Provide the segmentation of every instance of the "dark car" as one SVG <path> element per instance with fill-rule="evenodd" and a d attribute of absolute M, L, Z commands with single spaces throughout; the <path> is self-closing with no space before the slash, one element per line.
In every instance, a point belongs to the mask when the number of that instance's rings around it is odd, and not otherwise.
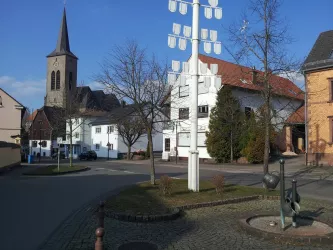
<path fill-rule="evenodd" d="M 53 156 L 51 156 L 53 160 L 56 159 L 58 159 L 58 153 L 57 152 L 53 154 L 51 155 Z M 65 159 L 65 153 L 64 152 L 60 152 L 60 159 Z"/>
<path fill-rule="evenodd" d="M 95 151 L 86 151 L 88 152 L 84 152 L 79 155 L 79 159 L 82 160 L 95 160 L 97 159 L 97 155 Z"/>

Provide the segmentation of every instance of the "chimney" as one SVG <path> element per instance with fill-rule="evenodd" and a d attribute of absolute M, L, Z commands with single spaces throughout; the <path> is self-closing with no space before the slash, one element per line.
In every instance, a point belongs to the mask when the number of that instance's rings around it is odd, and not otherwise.
<path fill-rule="evenodd" d="M 253 66 L 252 69 L 252 83 L 255 84 L 257 83 L 257 72 L 255 66 Z"/>
<path fill-rule="evenodd" d="M 123 109 L 126 105 L 126 101 L 122 100 L 121 102 L 121 106 Z"/>

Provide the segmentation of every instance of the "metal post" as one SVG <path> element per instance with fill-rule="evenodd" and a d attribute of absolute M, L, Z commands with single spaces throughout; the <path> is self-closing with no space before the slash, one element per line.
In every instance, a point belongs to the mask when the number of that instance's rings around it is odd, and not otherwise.
<path fill-rule="evenodd" d="M 95 244 L 95 250 L 103 250 L 104 246 L 103 241 L 104 232 L 105 234 L 104 228 L 97 228 L 95 233 L 97 238 Z"/>
<path fill-rule="evenodd" d="M 42 123 L 40 120 L 39 125 L 40 125 L 39 128 L 40 132 L 39 130 L 40 134 L 40 140 L 39 145 L 40 143 L 40 150 L 39 161 L 40 163 L 41 157 L 41 145 L 42 147 L 41 138 L 41 127 Z"/>
<path fill-rule="evenodd" d="M 58 144 L 58 172 L 60 172 L 60 144 Z"/>
<path fill-rule="evenodd" d="M 199 183 L 197 183 L 197 173 L 199 170 L 198 160 L 197 141 L 198 119 L 197 117 L 198 107 L 198 65 L 199 43 L 199 13 L 200 5 L 199 0 L 193 0 L 193 5 L 192 38 L 192 70 L 193 68 L 192 75 L 192 82 L 191 91 L 192 95 L 191 100 L 191 142 L 189 154 L 188 168 L 189 178 L 189 189 L 198 192 L 199 190 Z"/>
<path fill-rule="evenodd" d="M 108 131 L 108 157 L 107 157 L 109 161 L 109 153 L 110 149 L 109 136 L 110 131 Z M 108 127 L 108 129 L 109 129 L 109 128 Z"/>
<path fill-rule="evenodd" d="M 285 216 L 283 210 L 284 205 L 285 201 L 285 181 L 284 170 L 284 166 L 285 162 L 284 159 L 281 159 L 280 162 L 280 208 L 281 226 L 282 230 L 284 230 L 285 226 Z"/>
<path fill-rule="evenodd" d="M 295 204 L 296 204 L 296 194 L 297 196 L 296 187 L 297 181 L 294 179 L 293 178 L 292 185 L 292 203 Z M 294 213 L 292 217 L 292 225 L 295 229 L 297 225 L 296 220 L 296 213 Z M 295 208 L 294 208 L 295 210 L 297 209 Z"/>
<path fill-rule="evenodd" d="M 98 219 L 99 221 L 99 227 L 104 228 L 104 217 L 105 215 L 104 210 L 104 206 L 105 204 L 102 200 L 99 205 Z"/>
<path fill-rule="evenodd" d="M 178 158 L 177 160 L 178 156 L 178 141 L 177 128 L 177 124 L 178 126 L 177 121 L 175 127 L 176 125 L 176 164 L 178 164 Z"/>

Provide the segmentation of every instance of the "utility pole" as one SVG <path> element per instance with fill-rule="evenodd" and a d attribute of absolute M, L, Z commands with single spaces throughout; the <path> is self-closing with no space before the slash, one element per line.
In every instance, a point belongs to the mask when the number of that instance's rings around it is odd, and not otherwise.
<path fill-rule="evenodd" d="M 179 38 L 179 50 L 186 50 L 186 44 L 187 40 L 190 40 L 192 44 L 192 49 L 191 66 L 187 62 L 183 63 L 183 73 L 178 73 L 180 66 L 180 61 L 172 61 L 172 68 L 173 72 L 169 73 L 169 84 L 174 84 L 176 79 L 175 75 L 179 74 L 183 76 L 190 75 L 192 81 L 190 85 L 191 90 L 190 117 L 191 126 L 190 137 L 190 144 L 188 160 L 188 189 L 199 193 L 199 152 L 197 148 L 198 124 L 198 90 L 199 68 L 199 45 L 201 41 L 204 41 L 204 51 L 209 54 L 211 51 L 212 43 L 213 45 L 215 54 L 221 54 L 221 43 L 217 41 L 217 31 L 213 30 L 210 30 L 210 40 L 207 40 L 208 36 L 208 29 L 201 29 L 201 39 L 200 41 L 199 33 L 200 7 L 204 8 L 206 18 L 211 19 L 214 11 L 216 19 L 222 19 L 222 8 L 217 7 L 218 3 L 218 0 L 208 0 L 209 5 L 201 5 L 199 0 L 193 0 L 193 3 L 181 0 L 169 0 L 169 9 L 172 13 L 177 11 L 177 2 L 179 5 L 179 12 L 183 15 L 187 14 L 187 6 L 190 5 L 193 7 L 192 23 L 192 27 L 184 26 L 183 32 L 184 36 L 180 36 L 181 25 L 174 23 L 173 26 L 173 34 L 169 34 L 168 39 L 168 44 L 170 48 L 176 48 L 176 39 Z M 211 65 L 211 73 L 216 76 L 217 73 L 217 65 Z M 207 65 L 204 65 L 201 70 L 201 75 L 205 75 L 207 70 Z M 187 85 L 183 82 L 183 77 L 182 76 L 180 86 Z M 220 81 L 221 86 L 221 79 L 216 81 L 215 86 L 220 85 L 216 82 Z M 192 70 L 188 70 L 190 66 Z M 191 36 L 191 29 L 192 31 L 192 39 Z"/>

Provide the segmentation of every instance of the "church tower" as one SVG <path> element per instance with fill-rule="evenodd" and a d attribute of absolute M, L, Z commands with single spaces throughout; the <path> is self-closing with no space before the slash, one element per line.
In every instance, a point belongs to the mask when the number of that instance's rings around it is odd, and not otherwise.
<path fill-rule="evenodd" d="M 44 106 L 56 106 L 64 108 L 67 108 L 72 96 L 73 96 L 76 91 L 77 83 L 77 64 L 78 58 L 71 52 L 70 47 L 69 40 L 66 17 L 66 10 L 64 9 L 62 20 L 61 24 L 57 43 L 56 48 L 52 53 L 47 56 L 47 72 L 46 91 L 46 95 L 44 101 Z"/>

